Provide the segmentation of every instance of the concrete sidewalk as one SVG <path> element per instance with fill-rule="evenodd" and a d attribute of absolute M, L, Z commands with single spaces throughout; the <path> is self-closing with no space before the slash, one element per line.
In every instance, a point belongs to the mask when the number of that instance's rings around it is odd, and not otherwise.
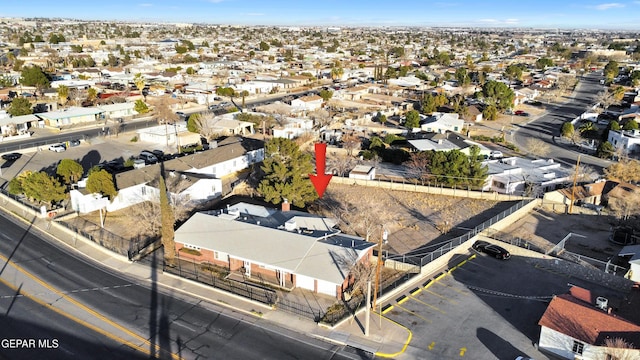
<path fill-rule="evenodd" d="M 365 313 L 363 309 L 353 317 L 342 322 L 334 328 L 327 328 L 307 319 L 275 309 L 264 304 L 256 302 L 186 279 L 171 274 L 163 273 L 161 269 L 152 269 L 148 265 L 129 261 L 126 257 L 112 252 L 88 240 L 53 221 L 36 216 L 33 210 L 24 208 L 21 204 L 0 194 L 0 206 L 8 214 L 32 227 L 31 231 L 36 231 L 114 270 L 130 277 L 142 284 L 151 283 L 152 271 L 156 272 L 155 276 L 157 283 L 170 292 L 180 293 L 184 296 L 195 298 L 217 305 L 222 312 L 240 313 L 257 321 L 268 321 L 298 333 L 303 333 L 336 344 L 350 346 L 383 357 L 397 358 L 403 353 L 411 340 L 412 335 L 409 329 L 375 313 L 371 312 L 369 336 L 365 336 Z"/>

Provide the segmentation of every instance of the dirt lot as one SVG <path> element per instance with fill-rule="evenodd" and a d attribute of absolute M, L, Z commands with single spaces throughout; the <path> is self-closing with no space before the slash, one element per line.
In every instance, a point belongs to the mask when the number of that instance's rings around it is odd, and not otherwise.
<path fill-rule="evenodd" d="M 511 202 L 501 202 L 442 196 L 349 185 L 331 184 L 318 207 L 314 207 L 314 211 L 324 215 L 340 218 L 343 231 L 365 237 L 369 228 L 370 241 L 379 241 L 384 226 L 388 234 L 388 243 L 382 248 L 392 253 L 403 254 L 431 242 L 445 241 L 465 233 L 478 224 L 488 219 L 511 206 Z"/>

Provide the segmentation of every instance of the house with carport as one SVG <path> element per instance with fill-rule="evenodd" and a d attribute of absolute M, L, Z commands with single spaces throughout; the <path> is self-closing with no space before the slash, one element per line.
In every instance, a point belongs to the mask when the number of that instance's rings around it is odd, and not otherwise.
<path fill-rule="evenodd" d="M 174 232 L 176 248 L 181 259 L 189 259 L 197 263 L 208 263 L 228 269 L 230 276 L 236 275 L 257 280 L 287 289 L 299 288 L 339 298 L 350 289 L 354 279 L 349 270 L 360 261 L 371 261 L 374 244 L 365 241 L 361 238 L 344 234 L 334 228 L 336 224 L 335 220 L 315 216 L 308 213 L 288 210 L 286 201 L 282 210 L 270 209 L 262 206 L 240 203 L 222 211 L 210 213 L 196 213 Z"/>
<path fill-rule="evenodd" d="M 43 120 L 46 126 L 57 128 L 70 125 L 90 123 L 95 123 L 103 112 L 105 111 L 95 107 L 90 107 L 86 108 L 82 107 L 72 107 L 62 110 L 50 112 L 38 113 L 37 116 Z"/>

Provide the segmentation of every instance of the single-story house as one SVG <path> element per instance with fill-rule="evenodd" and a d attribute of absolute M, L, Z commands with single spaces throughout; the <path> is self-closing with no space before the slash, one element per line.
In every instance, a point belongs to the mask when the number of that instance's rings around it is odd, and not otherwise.
<path fill-rule="evenodd" d="M 11 117 L 8 116 L 4 117 L 0 117 L 0 135 L 3 137 L 7 137 L 19 135 L 26 134 L 28 133 L 28 129 L 32 127 L 37 127 L 40 120 L 37 116 L 33 114 L 25 115 Z"/>
<path fill-rule="evenodd" d="M 72 107 L 58 111 L 39 113 L 36 115 L 45 121 L 45 125 L 56 128 L 67 125 L 96 122 L 100 116 L 104 111 L 95 107 Z"/>
<path fill-rule="evenodd" d="M 184 248 L 200 252 L 192 260 L 199 262 L 209 262 L 228 269 L 232 272 L 240 272 L 247 277 L 260 277 L 284 287 L 288 284 L 296 287 L 339 298 L 348 290 L 353 281 L 350 270 L 358 261 L 371 261 L 374 244 L 357 237 L 342 234 L 334 229 L 335 221 L 296 211 L 278 211 L 248 204 L 238 204 L 219 214 L 196 213 L 179 228 L 175 231 L 175 243 L 178 251 Z"/>
<path fill-rule="evenodd" d="M 493 191 L 504 194 L 526 195 L 537 196 L 549 191 L 555 190 L 567 184 L 571 183 L 573 172 L 571 169 L 562 167 L 560 163 L 553 162 L 553 159 L 542 159 L 532 160 L 515 157 L 511 157 L 498 160 L 487 160 L 482 163 L 488 166 L 488 176 L 483 189 L 485 191 Z"/>
<path fill-rule="evenodd" d="M 118 103 L 103 105 L 99 105 L 98 108 L 103 111 L 100 117 L 107 119 L 127 118 L 139 114 L 135 110 L 135 102 L 125 102 L 123 103 Z"/>
<path fill-rule="evenodd" d="M 571 203 L 572 197 L 574 201 L 574 205 L 587 204 L 592 204 L 598 206 L 601 204 L 602 198 L 607 182 L 603 181 L 574 187 L 560 189 L 548 192 L 544 194 L 544 201 L 565 205 L 567 209 Z"/>
<path fill-rule="evenodd" d="M 188 131 L 186 124 L 177 124 L 164 125 L 160 125 L 142 129 L 137 131 L 138 137 L 140 141 L 151 143 L 161 147 L 170 146 L 176 147 L 177 146 L 184 146 L 196 144 L 200 144 L 201 138 L 199 134 Z"/>
<path fill-rule="evenodd" d="M 608 142 L 612 144 L 615 149 L 620 149 L 627 154 L 631 154 L 640 153 L 640 130 L 610 130 L 608 136 Z"/>
<path fill-rule="evenodd" d="M 480 150 L 480 155 L 489 157 L 490 150 L 483 145 L 467 138 L 462 135 L 446 131 L 443 133 L 423 133 L 419 134 L 420 138 L 409 140 L 407 140 L 413 151 L 445 151 L 458 150 L 467 155 L 471 154 L 469 149 L 473 146 L 477 146 Z"/>
<path fill-rule="evenodd" d="M 301 112 L 305 111 L 308 112 L 317 110 L 321 108 L 323 103 L 323 99 L 317 95 L 313 95 L 309 96 L 305 96 L 295 99 L 291 101 L 291 105 L 294 111 Z"/>
<path fill-rule="evenodd" d="M 633 348 L 624 350 L 629 359 L 640 357 L 640 351 L 637 346 L 640 342 L 640 326 L 634 322 L 628 320 L 616 313 L 609 303 L 609 299 L 602 297 L 594 297 L 590 291 L 573 286 L 570 293 L 554 296 L 539 322 L 540 328 L 539 349 L 546 351 L 565 359 L 580 359 L 584 360 L 611 359 L 617 358 L 610 342 L 616 339 L 620 339 L 626 343 L 631 344 Z"/>
<path fill-rule="evenodd" d="M 439 133 L 452 132 L 461 133 L 464 125 L 464 120 L 460 119 L 458 113 L 446 113 L 434 112 L 431 116 L 427 117 L 423 120 L 420 121 L 421 126 L 420 127 L 422 131 Z"/>
<path fill-rule="evenodd" d="M 165 176 L 167 183 L 172 182 L 177 186 L 168 186 L 173 198 L 183 203 L 195 203 L 208 201 L 221 196 L 226 192 L 222 178 L 245 169 L 254 164 L 264 160 L 264 142 L 257 140 L 244 138 L 230 137 L 218 143 L 216 147 L 212 149 L 165 161 L 162 165 L 165 171 Z M 157 201 L 159 193 L 157 183 L 160 172 L 160 164 L 155 164 L 115 174 L 115 183 L 118 194 L 108 206 L 107 210 L 114 211 L 146 201 Z"/>

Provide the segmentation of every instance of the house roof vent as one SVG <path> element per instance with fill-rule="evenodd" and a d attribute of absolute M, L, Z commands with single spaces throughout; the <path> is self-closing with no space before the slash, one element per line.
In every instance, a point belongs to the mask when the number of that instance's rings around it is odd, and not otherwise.
<path fill-rule="evenodd" d="M 297 227 L 296 221 L 293 219 L 291 219 L 285 222 L 285 230 L 290 231 L 294 231 Z"/>
<path fill-rule="evenodd" d="M 596 307 L 597 307 L 603 310 L 607 310 L 608 306 L 608 299 L 603 297 L 597 297 L 596 300 Z"/>

